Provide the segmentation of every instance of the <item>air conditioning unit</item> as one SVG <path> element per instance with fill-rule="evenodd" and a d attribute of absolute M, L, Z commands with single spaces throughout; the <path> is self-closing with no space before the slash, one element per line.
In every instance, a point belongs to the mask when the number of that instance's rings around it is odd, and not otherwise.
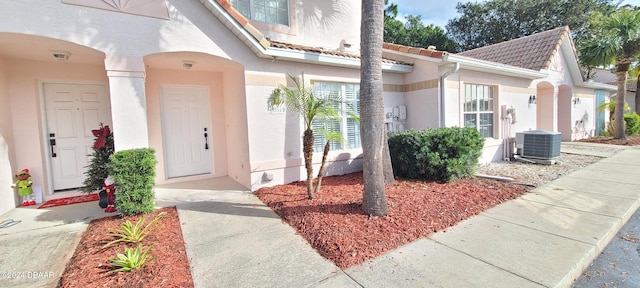
<path fill-rule="evenodd" d="M 541 130 L 535 130 L 533 131 L 520 132 L 516 133 L 516 147 L 519 155 L 523 157 L 543 159 L 552 159 L 560 156 L 561 138 L 561 133 L 557 132 Z"/>

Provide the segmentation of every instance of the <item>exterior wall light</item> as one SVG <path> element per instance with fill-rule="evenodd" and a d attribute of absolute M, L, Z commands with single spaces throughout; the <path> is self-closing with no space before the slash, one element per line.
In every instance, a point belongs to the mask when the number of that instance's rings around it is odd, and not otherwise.
<path fill-rule="evenodd" d="M 183 61 L 182 66 L 185 70 L 190 70 L 193 66 L 196 63 L 192 61 Z"/>

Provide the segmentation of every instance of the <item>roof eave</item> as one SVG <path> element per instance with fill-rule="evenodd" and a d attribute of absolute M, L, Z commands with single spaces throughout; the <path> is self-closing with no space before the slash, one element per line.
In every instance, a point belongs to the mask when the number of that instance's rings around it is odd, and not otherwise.
<path fill-rule="evenodd" d="M 444 56 L 442 62 L 443 64 L 448 63 L 459 63 L 462 68 L 469 70 L 484 72 L 509 76 L 513 76 L 528 79 L 538 79 L 547 77 L 549 74 L 545 71 L 537 71 L 529 69 L 487 61 L 451 54 Z"/>
<path fill-rule="evenodd" d="M 598 82 L 589 81 L 585 82 L 584 82 L 577 86 L 595 89 L 600 90 L 613 91 L 617 91 L 617 86 Z"/>
<path fill-rule="evenodd" d="M 404 56 L 416 59 L 424 60 L 437 63 L 443 62 L 441 58 L 432 57 L 421 55 L 411 53 L 396 51 L 398 50 L 387 49 L 383 49 L 383 52 L 386 53 L 402 56 Z M 443 55 L 447 55 L 449 53 L 447 53 Z"/>
<path fill-rule="evenodd" d="M 321 53 L 277 48 L 270 48 L 263 51 L 259 56 L 263 58 L 279 60 L 290 61 L 305 63 L 321 63 L 332 66 L 360 69 L 361 63 L 360 58 L 353 58 Z M 408 73 L 413 71 L 413 67 L 409 65 L 405 65 L 393 63 L 382 62 L 382 69 L 384 72 L 399 73 Z"/>
<path fill-rule="evenodd" d="M 322 64 L 330 66 L 360 69 L 360 59 L 313 52 L 276 48 L 266 48 L 231 16 L 226 11 L 222 6 L 214 0 L 198 0 L 233 33 L 259 57 L 265 59 L 299 62 L 303 63 Z M 413 71 L 413 66 L 394 63 L 388 63 L 382 62 L 382 69 L 384 72 L 399 73 L 408 73 Z"/>
<path fill-rule="evenodd" d="M 581 84 L 585 83 L 582 74 L 576 52 L 568 33 L 563 37 L 559 52 L 560 52 L 564 55 L 565 61 L 568 67 L 570 75 L 573 82 L 576 86 L 582 86 Z"/>

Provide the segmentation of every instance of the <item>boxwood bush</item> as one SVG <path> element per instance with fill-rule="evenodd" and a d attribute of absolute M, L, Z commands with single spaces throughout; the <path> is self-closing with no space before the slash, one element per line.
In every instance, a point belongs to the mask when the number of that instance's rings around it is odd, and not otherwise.
<path fill-rule="evenodd" d="M 424 131 L 417 131 L 413 130 L 390 133 L 388 139 L 394 174 L 400 177 L 415 179 L 443 181 L 453 181 L 459 178 L 472 177 L 484 145 L 484 139 L 478 130 L 471 128 L 448 127 L 446 128 L 432 129 Z"/>
<path fill-rule="evenodd" d="M 119 151 L 113 154 L 109 164 L 115 183 L 116 191 L 115 204 L 117 209 L 125 216 L 143 213 L 148 213 L 154 210 L 155 204 L 153 189 L 155 173 L 155 166 L 156 162 L 154 149 L 149 148 L 144 148 L 140 149 L 135 149 Z"/>
<path fill-rule="evenodd" d="M 624 115 L 624 119 L 626 127 L 625 133 L 632 136 L 640 133 L 640 115 L 635 112 L 632 113 L 634 114 L 626 114 Z"/>

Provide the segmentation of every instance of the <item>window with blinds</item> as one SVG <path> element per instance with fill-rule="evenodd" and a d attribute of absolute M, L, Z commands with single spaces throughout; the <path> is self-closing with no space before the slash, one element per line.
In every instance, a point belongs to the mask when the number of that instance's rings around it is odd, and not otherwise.
<path fill-rule="evenodd" d="M 493 137 L 494 125 L 494 93 L 493 87 L 485 85 L 465 84 L 464 109 L 464 126 L 478 129 L 486 139 Z"/>
<path fill-rule="evenodd" d="M 360 131 L 360 127 L 357 121 L 351 115 L 359 115 L 360 110 L 359 101 L 360 88 L 358 84 L 323 82 L 314 82 L 313 89 L 314 96 L 323 99 L 330 97 L 338 97 L 342 100 L 341 107 L 335 107 L 341 110 L 350 113 L 342 113 L 339 121 L 331 120 L 315 119 L 312 125 L 315 139 L 314 144 L 314 151 L 323 151 L 327 139 L 322 131 L 335 132 L 342 136 L 343 141 L 330 141 L 330 150 L 337 150 L 361 148 Z"/>
<path fill-rule="evenodd" d="M 275 24 L 285 25 L 289 25 L 289 0 L 230 0 L 230 2 L 235 9 L 241 14 L 247 18 L 252 20 Z"/>

